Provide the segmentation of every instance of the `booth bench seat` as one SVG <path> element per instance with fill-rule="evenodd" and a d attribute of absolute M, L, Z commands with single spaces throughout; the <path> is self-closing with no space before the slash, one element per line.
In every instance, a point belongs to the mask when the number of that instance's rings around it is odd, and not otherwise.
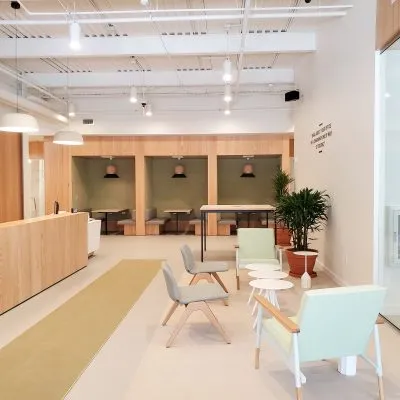
<path fill-rule="evenodd" d="M 146 235 L 159 235 L 164 232 L 165 227 L 165 223 L 170 219 L 166 218 L 154 218 L 147 221 L 146 222 L 146 232 L 145 230 Z"/>
<path fill-rule="evenodd" d="M 233 219 L 222 219 L 218 221 L 218 230 L 217 232 L 218 236 L 229 236 L 231 231 L 231 226 L 235 226 L 237 222 Z M 195 235 L 200 237 L 201 233 L 201 220 L 199 219 L 193 219 L 189 221 L 189 225 L 195 227 Z"/>
<path fill-rule="evenodd" d="M 123 231 L 124 235 L 128 236 L 132 236 L 136 234 L 136 221 L 135 221 L 132 219 L 125 219 L 117 222 L 117 225 L 123 227 Z"/>

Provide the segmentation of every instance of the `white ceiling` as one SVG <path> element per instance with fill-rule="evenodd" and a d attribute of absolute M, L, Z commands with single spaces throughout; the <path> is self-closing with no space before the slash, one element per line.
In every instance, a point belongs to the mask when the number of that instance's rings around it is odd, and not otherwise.
<path fill-rule="evenodd" d="M 74 96 L 80 98 L 97 96 L 109 99 L 114 95 L 120 97 L 129 91 L 130 82 L 156 97 L 165 93 L 180 94 L 183 102 L 188 93 L 193 94 L 193 87 L 204 86 L 200 92 L 207 102 L 207 94 L 223 93 L 222 64 L 227 54 L 238 71 L 238 81 L 232 84 L 236 96 L 247 96 L 254 92 L 275 96 L 295 87 L 294 79 L 288 80 L 281 77 L 293 70 L 297 62 L 308 53 L 315 51 L 316 33 L 321 25 L 341 16 L 335 13 L 345 13 L 349 10 L 338 7 L 352 1 L 313 0 L 308 4 L 303 0 L 150 0 L 148 7 L 142 6 L 139 0 L 21 0 L 22 8 L 15 13 L 10 7 L 10 1 L 0 1 L 0 78 L 4 68 L 10 72 L 15 71 L 15 36 L 18 31 L 18 69 L 28 85 L 27 93 L 48 99 L 46 92 L 63 100 L 67 99 L 65 85 L 69 85 L 68 96 L 73 100 Z M 68 48 L 68 22 L 72 17 L 81 23 L 83 51 L 74 52 Z M 202 18 L 215 18 L 218 20 L 180 20 L 192 15 Z M 62 102 L 48 101 L 49 107 L 62 109 Z M 119 74 L 132 75 L 132 79 L 123 80 Z M 143 18 L 143 21 L 127 22 L 132 18 Z M 337 6 L 330 9 L 317 8 L 320 6 Z M 34 83 L 43 90 L 34 89 L 30 83 Z M 312 14 L 305 18 L 297 16 L 305 13 Z M 19 20 L 18 26 L 11 24 L 15 19 Z M 156 21 L 157 18 L 177 19 Z M 268 71 L 275 71 L 276 75 L 268 75 Z M 89 19 L 97 23 L 84 23 Z M 334 13 L 328 17 L 323 17 L 327 13 Z M 275 19 L 275 13 L 282 15 Z M 302 7 L 299 11 L 292 7 Z M 48 16 L 42 13 L 55 13 Z M 255 104 L 257 110 L 261 105 Z"/>

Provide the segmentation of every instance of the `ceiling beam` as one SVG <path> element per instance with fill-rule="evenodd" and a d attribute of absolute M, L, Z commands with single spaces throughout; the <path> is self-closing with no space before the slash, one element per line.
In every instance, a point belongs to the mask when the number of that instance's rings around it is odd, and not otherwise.
<path fill-rule="evenodd" d="M 201 55 L 216 55 L 221 56 L 227 54 L 227 34 L 207 34 L 205 35 L 181 35 L 143 36 L 88 38 L 82 38 L 80 51 L 70 50 L 68 38 L 55 39 L 39 38 L 18 39 L 18 58 L 82 57 L 148 56 L 163 56 L 167 54 L 174 56 Z M 314 32 L 301 32 L 293 33 L 286 32 L 280 33 L 248 34 L 243 50 L 243 54 L 280 53 L 295 53 L 312 52 L 316 50 L 316 37 Z M 0 58 L 15 58 L 15 39 L 3 38 L 0 42 Z M 241 35 L 229 35 L 229 54 L 238 54 L 241 49 Z"/>
<path fill-rule="evenodd" d="M 112 72 L 98 73 L 94 72 L 90 73 L 34 73 L 25 75 L 29 80 L 47 88 L 68 87 L 85 87 L 89 88 L 102 87 L 112 87 L 147 86 L 154 87 L 185 86 L 220 86 L 224 85 L 222 78 L 222 71 L 217 71 L 155 71 L 143 73 L 141 72 Z M 262 84 L 294 84 L 294 71 L 291 69 L 267 69 L 265 70 L 242 70 L 241 75 L 241 85 Z"/>

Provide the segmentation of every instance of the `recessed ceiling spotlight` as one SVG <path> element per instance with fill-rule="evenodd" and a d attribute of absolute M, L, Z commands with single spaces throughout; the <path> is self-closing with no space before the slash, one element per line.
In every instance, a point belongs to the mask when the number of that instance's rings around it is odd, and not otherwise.
<path fill-rule="evenodd" d="M 143 6 L 147 6 L 149 4 L 149 0 L 140 0 L 141 5 Z"/>

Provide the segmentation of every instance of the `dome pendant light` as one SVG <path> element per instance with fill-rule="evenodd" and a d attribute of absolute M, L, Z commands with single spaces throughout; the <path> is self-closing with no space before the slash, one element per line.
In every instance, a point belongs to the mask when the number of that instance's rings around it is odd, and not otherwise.
<path fill-rule="evenodd" d="M 36 119 L 31 115 L 19 112 L 19 108 L 18 77 L 19 76 L 18 69 L 18 54 L 17 50 L 18 38 L 18 29 L 15 25 L 15 62 L 16 84 L 16 113 L 8 113 L 2 116 L 0 120 L 0 131 L 6 132 L 21 133 L 34 133 L 39 131 L 38 123 Z M 11 4 L 12 9 L 14 9 L 15 20 L 17 19 L 16 14 L 17 10 L 20 9 L 20 4 L 16 1 L 12 1 Z"/>
<path fill-rule="evenodd" d="M 228 103 L 232 101 L 232 94 L 230 85 L 226 85 L 225 87 L 224 96 L 224 100 L 227 104 Z"/>
<path fill-rule="evenodd" d="M 69 44 L 71 49 L 74 50 L 79 50 L 81 47 L 80 37 L 81 35 L 81 29 L 79 23 L 76 21 L 72 21 L 69 26 L 70 40 Z"/>
<path fill-rule="evenodd" d="M 137 90 L 135 86 L 132 86 L 130 90 L 130 102 L 133 103 L 137 103 L 138 101 Z"/>
<path fill-rule="evenodd" d="M 117 169 L 116 167 L 112 162 L 113 157 L 111 155 L 109 158 L 110 161 L 106 168 L 106 173 L 104 176 L 104 178 L 119 178 L 119 176 L 117 173 Z"/>

